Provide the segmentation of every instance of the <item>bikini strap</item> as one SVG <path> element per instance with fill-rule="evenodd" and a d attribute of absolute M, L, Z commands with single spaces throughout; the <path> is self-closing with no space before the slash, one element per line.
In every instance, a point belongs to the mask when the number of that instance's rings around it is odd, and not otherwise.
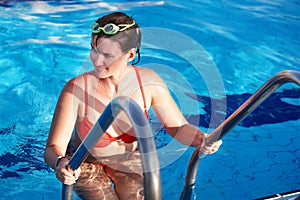
<path fill-rule="evenodd" d="M 84 78 L 84 86 L 85 90 L 84 88 L 85 92 L 85 112 L 84 116 L 87 117 L 88 115 L 88 92 L 87 88 L 88 90 L 87 83 L 87 73 L 85 73 L 83 74 Z"/>
<path fill-rule="evenodd" d="M 142 95 L 143 100 L 144 104 L 144 112 L 147 119 L 149 118 L 147 109 L 145 96 L 143 88 L 142 83 L 139 72 L 136 66 L 133 66 L 135 70 L 139 84 Z"/>

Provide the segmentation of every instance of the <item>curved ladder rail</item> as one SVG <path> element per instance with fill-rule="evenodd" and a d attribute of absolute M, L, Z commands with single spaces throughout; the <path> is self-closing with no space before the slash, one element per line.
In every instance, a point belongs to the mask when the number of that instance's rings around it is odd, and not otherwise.
<path fill-rule="evenodd" d="M 116 117 L 120 112 L 120 111 L 124 111 L 127 115 L 132 125 L 138 141 L 139 146 L 139 150 L 141 154 L 142 166 L 144 178 L 144 191 L 145 199 L 157 200 L 161 199 L 161 186 L 160 177 L 159 162 L 156 150 L 156 146 L 153 138 L 153 134 L 150 126 L 143 112 L 140 108 L 132 99 L 125 97 L 117 97 L 116 99 L 112 100 L 110 104 L 108 104 L 96 123 L 70 160 L 69 165 L 72 170 L 76 170 L 80 165 L 89 155 L 89 151 L 93 148 Z M 63 184 L 62 191 L 62 200 L 71 200 L 72 198 L 73 185 L 67 185 Z"/>
<path fill-rule="evenodd" d="M 268 97 L 279 87 L 284 84 L 290 82 L 294 82 L 300 86 L 300 71 L 286 70 L 275 75 L 271 78 L 262 86 L 245 102 L 230 116 L 213 131 L 208 137 L 205 144 L 210 144 L 222 138 L 232 129 L 247 116 L 256 108 Z M 199 163 L 204 154 L 200 151 L 200 147 L 196 148 L 191 157 L 187 172 L 185 181 L 185 185 L 180 198 L 182 200 L 190 200 L 192 195 L 196 178 Z"/>

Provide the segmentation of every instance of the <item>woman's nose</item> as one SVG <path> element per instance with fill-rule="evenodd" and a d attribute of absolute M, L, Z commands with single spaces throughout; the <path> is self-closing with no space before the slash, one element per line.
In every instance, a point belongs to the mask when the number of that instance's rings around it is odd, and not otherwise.
<path fill-rule="evenodd" d="M 104 60 L 104 56 L 102 54 L 98 53 L 94 53 L 96 52 L 92 53 L 91 54 L 91 59 L 95 65 L 99 65 L 103 64 Z"/>

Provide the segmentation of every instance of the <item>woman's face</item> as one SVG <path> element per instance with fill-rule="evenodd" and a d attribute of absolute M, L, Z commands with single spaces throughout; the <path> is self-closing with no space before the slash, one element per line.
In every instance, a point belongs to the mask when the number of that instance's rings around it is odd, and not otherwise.
<path fill-rule="evenodd" d="M 96 45 L 96 37 L 93 37 L 91 45 L 90 58 L 93 63 L 94 67 L 96 73 L 99 78 L 105 78 L 111 76 L 118 70 L 123 66 L 127 66 L 127 62 L 124 55 L 125 55 L 122 51 L 120 47 L 119 43 L 108 38 L 99 38 Z"/>

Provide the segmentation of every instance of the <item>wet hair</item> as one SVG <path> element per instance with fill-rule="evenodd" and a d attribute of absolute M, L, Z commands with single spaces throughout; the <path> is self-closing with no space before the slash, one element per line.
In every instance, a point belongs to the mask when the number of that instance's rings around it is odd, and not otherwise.
<path fill-rule="evenodd" d="M 101 31 L 98 33 L 92 33 L 92 37 L 96 37 L 96 43 L 97 43 L 99 39 L 103 37 L 112 39 L 114 41 L 118 42 L 122 51 L 125 52 L 135 47 L 138 55 L 138 59 L 133 65 L 138 63 L 140 60 L 140 51 L 141 37 L 141 33 L 139 25 L 135 22 L 135 25 L 129 28 L 114 35 L 107 35 Z M 114 12 L 112 13 L 104 16 L 96 20 L 97 23 L 102 27 L 108 23 L 112 23 L 116 25 L 123 24 L 132 24 L 134 20 L 133 18 L 121 12 Z"/>

